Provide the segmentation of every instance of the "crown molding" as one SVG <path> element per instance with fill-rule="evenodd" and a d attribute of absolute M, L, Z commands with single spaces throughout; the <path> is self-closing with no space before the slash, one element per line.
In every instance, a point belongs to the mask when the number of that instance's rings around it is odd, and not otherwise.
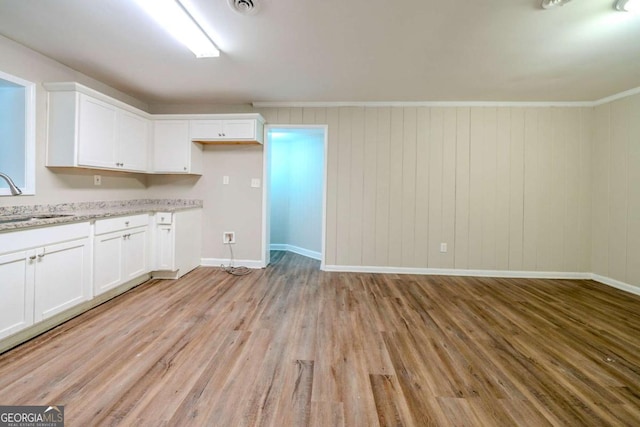
<path fill-rule="evenodd" d="M 322 108 L 345 107 L 525 107 L 534 108 L 557 107 L 595 107 L 620 99 L 640 93 L 640 87 L 635 88 L 593 101 L 539 102 L 512 102 L 490 101 L 423 101 L 411 102 L 395 101 L 367 102 L 349 101 L 327 102 L 306 102 L 302 101 L 288 102 L 252 102 L 253 108 Z"/>
<path fill-rule="evenodd" d="M 621 99 L 634 95 L 639 94 L 640 92 L 640 87 L 632 89 L 615 94 L 598 100 L 593 102 L 593 106 L 597 106 L 605 104 Z"/>

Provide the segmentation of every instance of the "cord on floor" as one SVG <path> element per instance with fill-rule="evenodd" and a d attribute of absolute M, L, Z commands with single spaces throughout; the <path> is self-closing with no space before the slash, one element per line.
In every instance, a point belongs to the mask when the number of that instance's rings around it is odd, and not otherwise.
<path fill-rule="evenodd" d="M 242 276 L 250 274 L 253 270 L 247 267 L 241 266 L 237 267 L 233 266 L 234 262 L 234 256 L 231 244 L 228 244 L 230 251 L 230 263 L 228 267 L 223 264 L 220 265 L 226 273 L 238 276 Z"/>

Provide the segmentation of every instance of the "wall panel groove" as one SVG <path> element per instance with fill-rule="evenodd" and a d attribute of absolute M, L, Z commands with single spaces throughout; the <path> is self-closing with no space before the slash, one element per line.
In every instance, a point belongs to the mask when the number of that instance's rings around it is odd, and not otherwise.
<path fill-rule="evenodd" d="M 589 190 L 594 178 L 608 170 L 592 170 L 592 157 L 600 156 L 603 147 L 592 145 L 591 122 L 603 120 L 601 108 L 544 107 L 421 107 L 352 107 L 287 109 L 277 108 L 275 113 L 265 112 L 276 119 L 329 125 L 327 215 L 327 265 L 335 265 L 530 271 L 582 271 L 589 266 L 590 237 L 583 234 L 591 227 L 592 198 Z M 614 213 L 607 209 L 593 213 L 597 217 Z M 637 207 L 629 204 L 629 222 Z M 440 253 L 440 243 L 447 243 L 447 253 Z"/>

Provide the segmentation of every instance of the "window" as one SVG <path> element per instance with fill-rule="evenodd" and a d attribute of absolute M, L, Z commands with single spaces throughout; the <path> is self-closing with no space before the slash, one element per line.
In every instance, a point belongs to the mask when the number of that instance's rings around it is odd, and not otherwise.
<path fill-rule="evenodd" d="M 35 84 L 0 71 L 0 171 L 9 176 L 25 195 L 35 195 Z M 7 182 L 0 178 L 0 196 L 12 195 Z"/>

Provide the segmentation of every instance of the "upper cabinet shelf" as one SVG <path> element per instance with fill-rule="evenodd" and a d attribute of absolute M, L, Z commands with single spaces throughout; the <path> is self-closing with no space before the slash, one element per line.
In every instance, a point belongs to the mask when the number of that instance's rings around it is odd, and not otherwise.
<path fill-rule="evenodd" d="M 264 124 L 264 119 L 258 114 L 242 114 L 243 118 L 233 115 L 224 115 L 226 118 L 214 119 L 198 119 L 190 120 L 190 134 L 192 141 L 207 144 L 263 144 Z"/>

